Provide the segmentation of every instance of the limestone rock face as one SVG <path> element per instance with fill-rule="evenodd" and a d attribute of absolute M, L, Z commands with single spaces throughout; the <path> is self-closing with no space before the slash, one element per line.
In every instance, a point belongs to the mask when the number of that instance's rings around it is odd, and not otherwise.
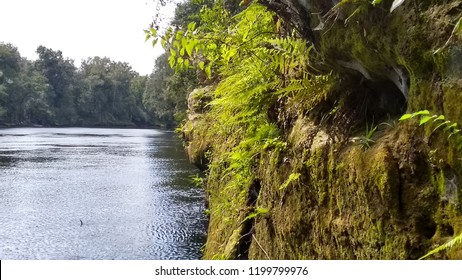
<path fill-rule="evenodd" d="M 205 258 L 295 259 L 415 259 L 462 233 L 461 183 L 462 169 L 462 153 L 456 149 L 456 143 L 440 130 L 432 132 L 435 126 L 419 126 L 418 120 L 398 121 L 402 114 L 426 109 L 462 125 L 462 34 L 457 27 L 462 17 L 462 0 L 442 1 L 405 1 L 390 13 L 392 2 L 384 0 L 377 8 L 367 0 L 355 1 L 321 1 L 264 0 L 260 2 L 288 22 L 307 40 L 314 44 L 313 61 L 318 71 L 334 74 L 337 78 L 328 98 L 310 111 L 297 110 L 295 101 L 288 98 L 277 102 L 267 113 L 281 131 L 284 148 L 266 149 L 253 159 L 252 180 L 238 192 L 223 187 L 229 177 L 220 177 L 215 171 L 208 173 L 206 188 L 210 195 L 210 225 Z M 236 133 L 234 142 L 216 139 L 206 132 L 214 117 L 208 114 L 206 105 L 212 98 L 213 87 L 192 92 L 190 99 L 190 118 L 184 129 L 191 160 L 205 168 L 209 164 L 221 165 L 220 151 L 229 151 L 246 139 L 244 135 Z M 440 259 L 462 259 L 460 246 L 433 256 Z M 246 230 L 242 221 L 252 213 L 256 215 Z M 254 205 L 248 202 L 249 193 L 255 194 Z M 238 242 L 249 236 L 248 242 Z M 207 162 L 204 153 L 210 153 Z M 266 209 L 256 214 L 256 209 Z"/>
<path fill-rule="evenodd" d="M 207 87 L 195 89 L 190 94 L 188 98 L 188 119 L 182 130 L 182 134 L 183 138 L 186 143 L 186 149 L 190 162 L 198 166 L 201 170 L 205 170 L 207 167 L 207 160 L 205 156 L 206 151 L 210 148 L 210 144 L 211 139 L 206 139 L 204 129 L 200 124 L 205 122 L 203 118 L 204 113 L 208 111 L 207 105 L 212 99 L 212 95 L 213 91 L 211 86 L 207 86 Z"/>

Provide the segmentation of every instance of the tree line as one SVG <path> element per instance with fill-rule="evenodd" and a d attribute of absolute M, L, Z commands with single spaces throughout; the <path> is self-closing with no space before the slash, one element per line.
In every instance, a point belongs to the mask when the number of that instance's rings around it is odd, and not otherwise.
<path fill-rule="evenodd" d="M 94 57 L 84 60 L 79 68 L 75 68 L 73 60 L 64 57 L 61 51 L 41 46 L 37 48 L 38 59 L 32 62 L 21 56 L 17 48 L 13 44 L 0 42 L 0 126 L 36 125 L 49 126 L 173 126 L 184 117 L 186 108 L 186 92 L 189 88 L 185 86 L 190 78 L 187 73 L 175 75 L 165 62 L 165 55 L 158 57 L 152 74 L 144 76 L 134 71 L 128 63 L 113 61 L 106 57 Z"/>

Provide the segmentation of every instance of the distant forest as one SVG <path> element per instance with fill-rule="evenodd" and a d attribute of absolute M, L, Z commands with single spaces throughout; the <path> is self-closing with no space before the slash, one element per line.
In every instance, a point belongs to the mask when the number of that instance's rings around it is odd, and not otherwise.
<path fill-rule="evenodd" d="M 128 63 L 114 61 L 105 57 L 93 57 L 82 61 L 80 69 L 74 66 L 73 60 L 63 57 L 62 52 L 41 46 L 37 48 L 38 59 L 34 62 L 23 58 L 16 47 L 9 43 L 0 42 L 0 126 L 30 126 L 34 125 L 51 126 L 108 126 L 141 127 L 154 126 L 173 127 L 185 117 L 187 94 L 195 85 L 195 76 L 187 71 L 180 74 L 174 74 L 168 65 L 166 54 L 161 56 L 156 60 L 152 75 L 142 76 L 135 72 Z"/>

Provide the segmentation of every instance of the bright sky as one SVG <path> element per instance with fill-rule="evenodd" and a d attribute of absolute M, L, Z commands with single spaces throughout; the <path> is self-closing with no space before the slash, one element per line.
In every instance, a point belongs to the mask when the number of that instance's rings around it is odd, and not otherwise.
<path fill-rule="evenodd" d="M 154 65 L 154 59 L 163 52 L 159 43 L 154 50 L 149 42 L 145 42 L 145 36 L 143 29 L 147 28 L 154 18 L 157 0 L 4 0 L 0 0 L 0 42 L 15 44 L 22 56 L 34 60 L 38 58 L 35 52 L 39 45 L 56 50 L 62 50 L 63 56 L 74 60 L 78 68 L 82 59 L 95 56 L 106 56 L 113 60 L 128 62 L 134 70 L 143 75 L 152 73 Z"/>

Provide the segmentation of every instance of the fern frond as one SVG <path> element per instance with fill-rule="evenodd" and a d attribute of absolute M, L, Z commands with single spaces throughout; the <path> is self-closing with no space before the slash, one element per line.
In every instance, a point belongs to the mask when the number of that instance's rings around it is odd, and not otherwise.
<path fill-rule="evenodd" d="M 462 234 L 460 234 L 460 235 L 456 237 L 444 244 L 440 246 L 429 252 L 425 255 L 418 259 L 420 260 L 424 259 L 430 256 L 445 250 L 447 250 L 457 245 L 462 243 Z"/>

